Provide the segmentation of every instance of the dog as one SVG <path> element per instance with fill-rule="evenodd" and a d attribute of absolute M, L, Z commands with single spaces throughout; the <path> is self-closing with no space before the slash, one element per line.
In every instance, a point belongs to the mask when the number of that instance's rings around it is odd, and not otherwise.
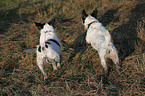
<path fill-rule="evenodd" d="M 106 59 L 108 58 L 112 59 L 113 62 L 117 65 L 118 69 L 120 68 L 119 65 L 119 61 L 118 52 L 114 45 L 112 41 L 111 36 L 108 30 L 95 18 L 97 13 L 98 13 L 98 10 L 97 9 L 95 10 L 90 14 L 87 14 L 85 10 L 82 11 L 82 18 L 83 24 L 86 30 L 87 30 L 86 39 L 87 43 L 91 44 L 92 47 L 98 51 L 99 56 L 101 60 L 101 63 L 104 69 L 105 73 L 107 73 Z"/>
<path fill-rule="evenodd" d="M 49 61 L 51 62 L 54 70 L 57 70 L 57 68 L 60 68 L 61 59 L 62 55 L 62 47 L 60 42 L 56 34 L 55 35 L 55 30 L 52 25 L 51 25 L 48 23 L 39 23 L 35 22 L 35 24 L 38 28 L 40 31 L 40 36 L 39 45 L 35 46 L 37 47 L 36 55 L 37 53 L 37 64 L 44 76 L 44 82 L 48 82 L 48 77 L 45 71 L 43 65 L 44 67 L 44 60 L 47 63 L 49 63 Z"/>

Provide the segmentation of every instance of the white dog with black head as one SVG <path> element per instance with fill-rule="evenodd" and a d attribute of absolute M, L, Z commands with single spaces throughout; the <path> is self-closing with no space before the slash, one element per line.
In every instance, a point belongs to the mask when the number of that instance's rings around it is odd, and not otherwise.
<path fill-rule="evenodd" d="M 37 45 L 37 64 L 44 76 L 44 81 L 47 82 L 48 82 L 48 77 L 45 71 L 43 66 L 44 66 L 43 64 L 45 60 L 48 63 L 50 60 L 52 64 L 54 70 L 57 70 L 57 68 L 60 68 L 61 58 L 62 53 L 61 46 L 59 39 L 58 40 L 56 33 L 55 35 L 55 30 L 52 25 L 50 25 L 47 23 L 39 23 L 35 22 L 35 24 L 38 28 L 39 30 L 40 28 L 40 38 L 39 45 Z"/>
<path fill-rule="evenodd" d="M 97 9 L 93 11 L 92 14 L 88 15 L 90 14 L 86 14 L 85 10 L 82 11 L 82 15 L 83 25 L 84 25 L 86 30 L 87 30 L 86 39 L 87 43 L 90 43 L 93 48 L 97 50 L 101 60 L 101 63 L 104 68 L 105 73 L 107 73 L 107 69 L 106 60 L 108 58 L 112 59 L 112 60 L 117 66 L 119 70 L 119 61 L 118 52 L 113 43 L 111 37 L 111 35 L 110 35 L 108 30 L 103 26 L 102 25 L 95 17 L 95 16 L 97 13 L 98 12 Z"/>

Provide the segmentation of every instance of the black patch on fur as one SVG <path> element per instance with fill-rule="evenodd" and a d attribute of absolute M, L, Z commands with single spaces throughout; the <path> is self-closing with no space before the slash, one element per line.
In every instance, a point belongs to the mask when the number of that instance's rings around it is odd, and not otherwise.
<path fill-rule="evenodd" d="M 55 43 L 60 47 L 60 45 L 56 40 L 52 39 L 48 39 L 48 41 L 51 41 Z"/>
<path fill-rule="evenodd" d="M 46 41 L 45 44 L 52 44 L 50 42 Z"/>
<path fill-rule="evenodd" d="M 85 22 L 85 20 L 88 15 L 88 13 L 87 15 L 84 9 L 82 12 L 82 19 L 84 24 Z"/>
<path fill-rule="evenodd" d="M 45 23 L 40 23 L 34 22 L 36 26 L 37 26 L 39 30 L 43 29 L 43 25 L 44 27 Z"/>
<path fill-rule="evenodd" d="M 96 18 L 97 18 L 97 14 L 98 12 L 97 7 L 90 15 Z"/>
<path fill-rule="evenodd" d="M 38 51 L 41 52 L 41 46 L 39 46 Z"/>
<path fill-rule="evenodd" d="M 45 47 L 48 48 L 48 45 L 46 43 Z"/>
<path fill-rule="evenodd" d="M 54 17 L 52 20 L 47 23 L 50 25 L 55 26 L 56 19 Z"/>
<path fill-rule="evenodd" d="M 48 45 L 46 44 L 52 44 L 50 42 L 46 41 L 45 43 L 45 47 L 48 48 Z"/>

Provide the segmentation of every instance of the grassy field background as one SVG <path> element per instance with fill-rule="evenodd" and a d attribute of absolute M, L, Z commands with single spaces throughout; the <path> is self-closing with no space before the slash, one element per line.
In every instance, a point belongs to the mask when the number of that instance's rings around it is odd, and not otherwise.
<path fill-rule="evenodd" d="M 70 96 L 75 95 L 80 96 L 85 95 L 108 96 L 145 96 L 145 0 L 1 0 L 0 3 L 0 70 L 0 95 L 3 96 L 14 96 L 12 95 L 19 96 L 40 96 L 38 95 L 45 96 L 51 95 L 62 96 Z M 119 52 L 121 70 L 119 73 L 116 69 L 116 66 L 110 61 L 107 62 L 109 72 L 107 78 L 104 77 L 104 71 L 102 66 L 101 66 L 99 57 L 97 51 L 87 44 L 85 40 L 85 32 L 84 28 L 82 24 L 81 15 L 82 10 L 86 9 L 87 13 L 91 13 L 96 7 L 98 11 L 97 19 L 109 30 L 112 37 L 113 41 Z M 43 82 L 43 76 L 38 67 L 36 63 L 36 56 L 35 52 L 28 53 L 24 53 L 23 50 L 35 47 L 39 42 L 39 30 L 35 27 L 34 22 L 48 22 L 55 18 L 55 23 L 54 27 L 62 45 L 63 57 L 62 61 L 61 68 L 57 73 L 53 72 L 52 65 L 46 65 L 46 71 L 51 81 L 50 83 L 45 85 Z"/>

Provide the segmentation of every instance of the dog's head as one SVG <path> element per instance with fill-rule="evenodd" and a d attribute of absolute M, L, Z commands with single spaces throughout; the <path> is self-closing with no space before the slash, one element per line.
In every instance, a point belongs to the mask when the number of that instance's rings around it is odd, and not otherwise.
<path fill-rule="evenodd" d="M 91 14 L 87 14 L 85 10 L 82 11 L 82 16 L 83 24 L 87 30 L 88 27 L 88 24 L 92 23 L 90 22 L 99 21 L 96 19 L 97 17 L 98 10 L 96 8 Z"/>
<path fill-rule="evenodd" d="M 54 30 L 53 26 L 48 23 L 39 23 L 35 22 L 35 24 L 41 32 L 47 33 L 48 32 L 54 32 Z"/>
<path fill-rule="evenodd" d="M 36 27 L 42 32 L 50 32 L 48 31 L 54 32 L 55 31 L 53 27 L 55 24 L 55 18 L 50 21 L 51 22 L 45 23 L 40 23 L 34 22 Z"/>

